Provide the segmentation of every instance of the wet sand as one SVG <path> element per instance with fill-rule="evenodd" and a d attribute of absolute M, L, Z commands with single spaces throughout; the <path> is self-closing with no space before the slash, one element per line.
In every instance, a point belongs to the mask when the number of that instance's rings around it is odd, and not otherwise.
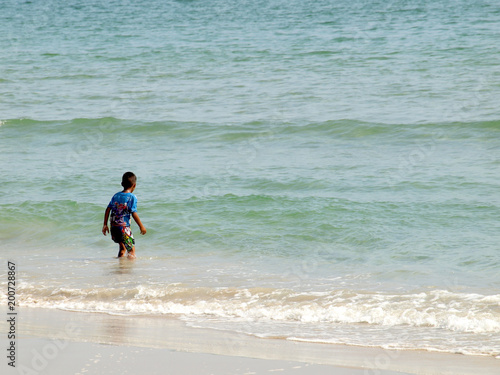
<path fill-rule="evenodd" d="M 179 320 L 167 317 L 121 316 L 93 313 L 70 312 L 50 309 L 21 308 L 17 319 L 16 369 L 7 365 L 8 359 L 4 357 L 2 374 L 117 374 L 172 374 L 221 375 L 282 373 L 287 374 L 389 375 L 406 374 L 498 374 L 500 361 L 493 358 L 413 351 L 398 351 L 337 345 L 299 342 L 277 339 L 262 339 L 246 335 L 229 332 L 187 327 Z M 4 319 L 0 326 L 3 332 L 8 333 L 7 323 Z M 2 336 L 2 346 L 8 348 L 7 335 Z"/>

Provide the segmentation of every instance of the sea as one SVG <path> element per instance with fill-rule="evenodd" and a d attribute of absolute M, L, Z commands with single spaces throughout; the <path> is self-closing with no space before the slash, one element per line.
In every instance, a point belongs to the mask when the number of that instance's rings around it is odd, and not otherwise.
<path fill-rule="evenodd" d="M 15 263 L 17 308 L 31 307 L 106 314 L 151 316 L 180 319 L 188 326 L 245 333 L 262 338 L 408 350 L 423 350 L 500 358 L 500 3 L 496 0 L 60 0 L 0 0 L 0 288 L 7 290 L 8 262 Z M 148 232 L 143 237 L 133 222 L 137 260 L 117 259 L 118 246 L 101 233 L 104 212 L 113 194 L 121 190 L 121 175 L 128 170 L 137 174 L 138 213 Z M 0 303 L 7 306 L 7 293 L 1 293 Z"/>

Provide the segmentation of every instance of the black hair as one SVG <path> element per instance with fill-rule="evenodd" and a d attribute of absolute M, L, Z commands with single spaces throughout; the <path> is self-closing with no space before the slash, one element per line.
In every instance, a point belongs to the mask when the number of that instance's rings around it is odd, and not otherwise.
<path fill-rule="evenodd" d="M 134 173 L 130 172 L 125 172 L 122 177 L 122 182 L 121 184 L 125 190 L 133 186 L 136 182 L 136 176 Z"/>

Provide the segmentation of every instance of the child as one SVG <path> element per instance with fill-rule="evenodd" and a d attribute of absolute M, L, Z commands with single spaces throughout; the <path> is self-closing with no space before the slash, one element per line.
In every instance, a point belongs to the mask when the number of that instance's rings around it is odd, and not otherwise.
<path fill-rule="evenodd" d="M 122 185 L 124 190 L 115 194 L 112 198 L 105 212 L 104 221 L 102 232 L 105 236 L 109 229 L 107 223 L 111 212 L 111 235 L 114 242 L 119 244 L 118 258 L 125 256 L 125 249 L 128 253 L 128 258 L 132 259 L 135 258 L 135 242 L 130 227 L 130 214 L 132 216 L 139 227 L 142 235 L 146 234 L 146 229 L 143 225 L 137 213 L 137 197 L 133 193 L 136 187 L 136 177 L 134 173 L 130 172 L 126 172 L 122 178 Z"/>

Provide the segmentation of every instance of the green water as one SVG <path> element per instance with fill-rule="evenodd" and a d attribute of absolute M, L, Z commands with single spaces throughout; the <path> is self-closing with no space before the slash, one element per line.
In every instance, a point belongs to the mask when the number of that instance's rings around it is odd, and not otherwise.
<path fill-rule="evenodd" d="M 27 305 L 119 313 L 174 314 L 195 325 L 319 341 L 386 346 L 397 336 L 395 347 L 493 355 L 500 353 L 499 287 L 500 141 L 499 6 L 493 1 L 251 1 L 218 1 L 112 2 L 86 1 L 4 2 L 0 18 L 2 61 L 0 65 L 0 244 L 2 259 L 15 258 L 22 270 L 21 299 Z M 138 174 L 139 215 L 149 232 L 143 238 L 134 226 L 139 259 L 134 267 L 124 269 L 115 263 L 116 245 L 101 233 L 103 213 L 112 195 L 120 189 L 121 175 L 128 169 Z M 411 329 L 412 338 L 401 335 Z"/>

